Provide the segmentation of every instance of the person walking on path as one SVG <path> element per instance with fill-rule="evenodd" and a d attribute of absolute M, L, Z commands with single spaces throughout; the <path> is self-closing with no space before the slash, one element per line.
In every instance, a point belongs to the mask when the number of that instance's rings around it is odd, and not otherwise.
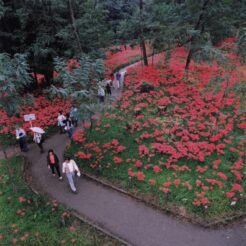
<path fill-rule="evenodd" d="M 98 93 L 99 101 L 100 103 L 104 103 L 105 93 L 105 92 L 102 86 L 100 85 L 98 88 Z"/>
<path fill-rule="evenodd" d="M 118 71 L 116 74 L 116 79 L 118 82 L 118 88 L 120 88 L 121 82 L 121 73 Z"/>
<path fill-rule="evenodd" d="M 37 144 L 40 149 L 40 153 L 44 153 L 43 144 L 43 137 L 41 133 L 35 132 L 34 133 L 33 141 Z"/>
<path fill-rule="evenodd" d="M 70 139 L 72 138 L 73 130 L 73 126 L 72 121 L 68 112 L 66 115 L 66 118 L 64 122 L 65 122 L 65 126 L 64 128 L 68 135 Z"/>
<path fill-rule="evenodd" d="M 120 83 L 119 78 L 120 80 L 120 74 L 118 71 L 115 76 L 115 79 L 113 81 L 113 86 L 115 90 L 119 89 L 120 88 L 120 84 L 118 83 Z"/>
<path fill-rule="evenodd" d="M 109 81 L 106 86 L 106 93 L 111 96 L 111 87 Z"/>
<path fill-rule="evenodd" d="M 58 125 L 59 129 L 60 127 L 60 134 L 64 133 L 64 131 L 65 123 L 64 123 L 66 119 L 66 117 L 64 116 L 62 111 L 59 111 L 58 118 L 57 117 Z"/>
<path fill-rule="evenodd" d="M 76 106 L 74 105 L 72 105 L 70 112 L 70 116 L 72 123 L 74 127 L 77 127 L 78 123 L 78 110 Z"/>
<path fill-rule="evenodd" d="M 80 171 L 77 165 L 74 160 L 73 160 L 69 157 L 65 157 L 65 161 L 63 163 L 62 168 L 62 172 L 66 174 L 68 181 L 68 182 L 73 193 L 77 194 L 77 190 L 75 186 L 74 179 L 76 172 L 77 174 L 77 176 L 80 177 Z"/>
<path fill-rule="evenodd" d="M 123 87 L 124 83 L 125 73 L 126 75 L 126 70 L 125 70 L 121 71 L 120 75 L 121 73 L 120 82 L 120 87 Z"/>
<path fill-rule="evenodd" d="M 23 129 L 18 126 L 16 126 L 16 139 L 17 139 L 19 143 L 20 149 L 23 152 L 27 152 L 28 150 L 26 137 L 26 133 L 24 129 Z"/>
<path fill-rule="evenodd" d="M 54 176 L 56 176 L 55 172 L 55 168 L 58 175 L 60 181 L 64 180 L 63 179 L 60 172 L 59 164 L 59 160 L 57 156 L 54 152 L 53 149 L 49 149 L 47 157 L 47 165 L 49 169 L 51 169 L 53 177 Z"/>

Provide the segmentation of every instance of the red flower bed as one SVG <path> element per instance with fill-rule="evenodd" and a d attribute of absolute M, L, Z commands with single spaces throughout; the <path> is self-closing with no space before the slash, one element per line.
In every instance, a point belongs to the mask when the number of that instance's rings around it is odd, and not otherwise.
<path fill-rule="evenodd" d="M 92 149 L 85 146 L 79 146 L 85 153 L 93 155 L 89 162 L 82 162 L 84 168 L 98 169 L 100 164 L 100 170 L 104 175 L 124 180 L 127 176 L 143 192 L 149 189 L 156 194 L 164 193 L 169 200 L 188 206 L 193 211 L 205 211 L 200 209 L 209 209 L 211 215 L 219 215 L 221 211 L 231 213 L 230 206 L 232 201 L 237 203 L 239 208 L 244 207 L 242 196 L 244 190 L 243 177 L 243 142 L 238 138 L 243 132 L 245 119 L 240 113 L 240 99 L 234 92 L 227 93 L 228 88 L 232 88 L 239 80 L 238 70 L 232 71 L 227 71 L 214 62 L 213 66 L 191 62 L 190 77 L 188 81 L 184 80 L 184 59 L 187 54 L 185 49 L 179 48 L 172 52 L 172 57 L 168 68 L 161 64 L 159 58 L 163 60 L 163 53 L 155 58 L 154 66 L 145 67 L 139 66 L 132 67 L 128 70 L 125 82 L 125 88 L 121 97 L 115 105 L 116 109 L 114 114 L 107 113 L 97 124 L 97 130 L 101 135 L 91 132 L 89 134 L 90 139 L 101 151 L 96 155 Z M 217 90 L 207 82 L 219 75 L 230 78 L 223 80 Z M 141 93 L 142 81 L 154 86 L 154 90 L 147 93 Z M 123 150 L 119 152 L 113 150 L 120 145 L 124 146 Z"/>
<path fill-rule="evenodd" d="M 132 47 L 130 45 L 124 46 L 123 45 L 119 46 L 111 47 L 111 49 L 106 51 L 106 58 L 105 62 L 106 74 L 107 77 L 110 77 L 111 75 L 118 67 L 123 65 L 124 64 L 129 64 L 131 61 L 141 57 L 141 49 L 139 45 Z M 147 51 L 148 55 L 150 53 L 150 49 L 148 45 L 147 46 Z"/>
<path fill-rule="evenodd" d="M 26 114 L 35 114 L 36 120 L 32 121 L 32 125 L 46 129 L 50 126 L 53 126 L 57 124 L 57 119 L 58 113 L 61 109 L 65 113 L 70 111 L 71 105 L 69 101 L 64 101 L 56 98 L 52 101 L 47 100 L 43 96 L 39 96 L 39 97 L 35 99 L 33 106 L 26 106 L 21 109 L 19 117 L 14 116 L 9 118 L 5 111 L 1 110 L 0 113 L 0 123 L 1 127 L 0 130 L 0 134 L 15 134 L 15 128 L 16 124 L 20 125 L 29 133 L 30 123 L 28 122 L 24 122 L 23 116 Z"/>

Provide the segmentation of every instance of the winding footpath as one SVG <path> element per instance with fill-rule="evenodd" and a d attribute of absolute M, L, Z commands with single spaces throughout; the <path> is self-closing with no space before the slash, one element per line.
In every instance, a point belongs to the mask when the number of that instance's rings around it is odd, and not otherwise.
<path fill-rule="evenodd" d="M 59 182 L 57 177 L 53 177 L 47 167 L 46 160 L 47 151 L 50 147 L 57 153 L 60 160 L 62 161 L 62 155 L 64 150 L 69 143 L 67 135 L 55 135 L 44 142 L 45 154 L 40 154 L 38 148 L 35 144 L 29 145 L 30 149 L 27 155 L 28 160 L 30 164 L 27 171 L 27 176 L 31 179 L 33 187 L 43 194 L 46 194 L 60 203 L 74 211 L 87 221 L 93 224 L 112 235 L 123 240 L 127 245 L 146 246 L 246 246 L 246 219 L 231 225 L 227 227 L 214 230 L 210 229 L 205 229 L 177 219 L 147 206 L 141 202 L 137 201 L 130 197 L 101 185 L 82 176 L 77 180 L 78 194 L 71 193 L 65 176 L 63 182 Z M 112 93 L 117 97 L 121 91 L 117 93 Z"/>

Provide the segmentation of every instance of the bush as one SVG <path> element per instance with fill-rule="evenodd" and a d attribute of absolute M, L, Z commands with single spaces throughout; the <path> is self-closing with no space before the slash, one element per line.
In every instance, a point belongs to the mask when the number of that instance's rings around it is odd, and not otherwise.
<path fill-rule="evenodd" d="M 149 93 L 149 92 L 154 90 L 154 86 L 146 82 L 142 82 L 141 86 L 140 87 L 140 92 L 143 93 Z"/>

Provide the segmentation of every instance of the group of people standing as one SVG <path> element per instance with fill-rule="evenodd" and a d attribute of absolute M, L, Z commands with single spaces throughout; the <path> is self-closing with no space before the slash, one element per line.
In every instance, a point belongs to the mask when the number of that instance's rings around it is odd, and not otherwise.
<path fill-rule="evenodd" d="M 68 113 L 65 115 L 64 116 L 63 111 L 59 111 L 58 118 L 57 117 L 58 126 L 60 129 L 60 134 L 67 133 L 70 139 L 71 137 L 72 139 L 73 129 L 75 127 L 77 127 L 78 123 L 78 111 L 77 107 L 73 105 L 71 108 L 70 113 Z"/>
<path fill-rule="evenodd" d="M 68 113 L 64 116 L 62 111 L 59 111 L 58 118 L 57 117 L 58 126 L 60 129 L 60 133 L 65 133 L 67 132 L 69 137 L 71 138 L 73 133 L 73 127 L 77 127 L 78 123 L 78 111 L 77 107 L 73 105 L 71 108 L 70 113 Z M 17 125 L 16 128 L 16 139 L 18 140 L 21 152 L 28 152 L 27 139 L 27 135 L 24 129 Z M 33 141 L 37 144 L 40 149 L 40 153 L 44 153 L 43 143 L 44 141 L 44 133 L 45 133 L 43 129 L 38 127 L 32 127 L 30 128 L 33 132 Z"/>

